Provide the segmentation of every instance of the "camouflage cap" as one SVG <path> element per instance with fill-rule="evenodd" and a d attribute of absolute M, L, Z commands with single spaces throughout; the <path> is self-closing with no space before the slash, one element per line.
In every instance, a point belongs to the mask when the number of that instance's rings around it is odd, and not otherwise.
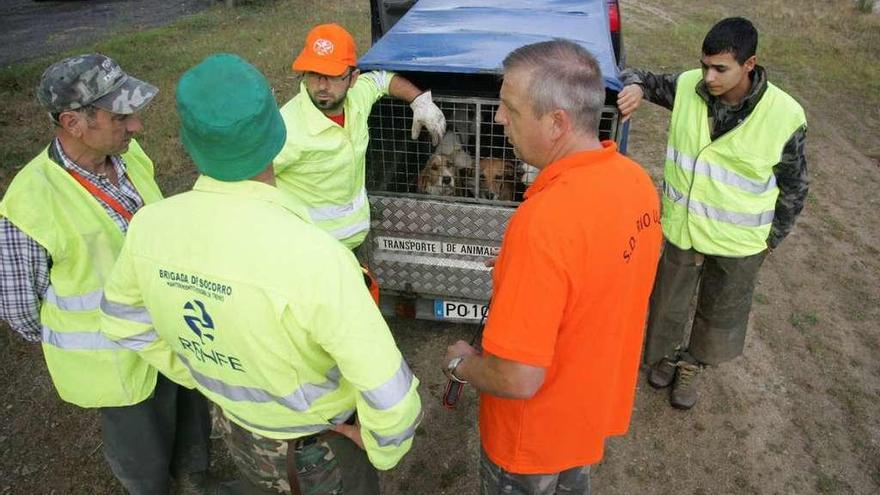
<path fill-rule="evenodd" d="M 159 92 L 157 87 L 126 74 L 115 61 L 101 54 L 85 54 L 67 58 L 55 63 L 44 72 L 36 92 L 39 102 L 52 114 L 81 108 L 91 105 L 118 114 L 131 114 L 143 108 Z"/>

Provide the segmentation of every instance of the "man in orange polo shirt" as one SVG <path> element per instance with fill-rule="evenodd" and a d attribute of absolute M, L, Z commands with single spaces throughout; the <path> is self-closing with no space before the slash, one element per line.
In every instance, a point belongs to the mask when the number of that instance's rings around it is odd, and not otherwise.
<path fill-rule="evenodd" d="M 626 433 L 630 419 L 648 302 L 661 246 L 658 197 L 652 181 L 638 164 L 618 153 L 614 142 L 598 140 L 598 124 L 606 93 L 597 61 L 583 47 L 567 41 L 558 40 L 523 46 L 506 57 L 500 107 L 496 116 L 520 159 L 542 169 L 509 223 L 494 271 L 492 306 L 482 341 L 482 354 L 461 340 L 448 348 L 444 364 L 450 379 L 471 383 L 481 392 L 480 425 L 482 445 L 481 494 L 589 494 L 590 488 L 589 466 L 602 459 L 605 438 Z"/>

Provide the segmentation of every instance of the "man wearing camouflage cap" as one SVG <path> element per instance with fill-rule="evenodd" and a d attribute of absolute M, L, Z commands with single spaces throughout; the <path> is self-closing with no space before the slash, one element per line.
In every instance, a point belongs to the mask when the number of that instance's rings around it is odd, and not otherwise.
<path fill-rule="evenodd" d="M 97 408 L 101 411 L 104 453 L 112 471 L 131 494 L 168 493 L 174 475 L 180 488 L 200 494 L 208 464 L 209 423 L 206 402 L 197 392 L 180 388 L 129 351 L 99 334 L 99 308 L 104 282 L 119 252 L 132 215 L 145 204 L 162 199 L 153 175 L 153 164 L 133 138 L 143 128 L 138 114 L 158 92 L 156 87 L 127 75 L 114 60 L 97 53 L 67 58 L 50 66 L 44 73 L 36 91 L 39 102 L 48 112 L 56 134 L 51 143 L 16 175 L 0 202 L 0 315 L 25 340 L 42 343 L 45 359 L 56 390 L 64 401 L 86 408 Z"/>

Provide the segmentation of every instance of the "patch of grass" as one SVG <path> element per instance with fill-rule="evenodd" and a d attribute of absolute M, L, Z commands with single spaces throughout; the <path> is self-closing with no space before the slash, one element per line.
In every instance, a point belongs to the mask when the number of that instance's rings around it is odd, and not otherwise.
<path fill-rule="evenodd" d="M 862 13 L 869 13 L 873 12 L 876 1 L 874 0 L 856 0 L 855 4 L 858 11 Z"/>
<path fill-rule="evenodd" d="M 799 312 L 792 312 L 789 318 L 789 323 L 796 328 L 802 331 L 815 326 L 819 323 L 819 318 L 814 312 L 807 312 L 803 313 Z"/>
<path fill-rule="evenodd" d="M 218 5 L 164 27 L 121 33 L 101 42 L 72 48 L 65 52 L 0 70 L 0 133 L 0 190 L 4 190 L 15 173 L 45 147 L 53 135 L 51 125 L 35 99 L 34 90 L 44 69 L 53 62 L 74 54 L 99 51 L 117 60 L 126 71 L 157 86 L 161 92 L 143 113 L 144 133 L 137 138 L 156 165 L 157 181 L 166 195 L 189 189 L 196 178 L 195 170 L 179 143 L 178 134 L 179 123 L 174 104 L 175 84 L 183 72 L 214 52 L 237 53 L 263 71 L 273 88 L 281 105 L 298 93 L 298 81 L 290 69 L 291 62 L 300 49 L 306 34 L 313 25 L 325 22 L 337 22 L 351 31 L 362 55 L 369 46 L 369 3 L 328 0 L 318 8 L 309 0 L 278 0 L 273 2 L 248 2 L 231 10 Z"/>
<path fill-rule="evenodd" d="M 753 297 L 754 301 L 759 304 L 765 305 L 769 303 L 769 299 L 768 298 L 765 294 L 756 292 Z"/>
<path fill-rule="evenodd" d="M 880 404 L 880 397 L 852 384 L 856 379 L 852 378 L 825 390 L 827 396 L 833 397 L 846 415 L 849 420 L 842 425 L 853 432 L 852 439 L 857 443 L 863 444 L 872 437 L 865 426 L 871 422 L 872 413 Z M 866 445 L 859 445 L 865 448 Z"/>
<path fill-rule="evenodd" d="M 827 212 L 823 212 L 819 217 L 820 219 L 825 225 L 829 234 L 835 239 L 849 243 L 854 243 L 855 237 L 851 229 L 845 226 L 839 219 Z"/>
<path fill-rule="evenodd" d="M 832 494 L 853 493 L 853 489 L 849 484 L 842 480 L 836 475 L 830 475 L 821 471 L 817 476 L 816 485 L 816 489 L 818 493 L 825 494 Z"/>

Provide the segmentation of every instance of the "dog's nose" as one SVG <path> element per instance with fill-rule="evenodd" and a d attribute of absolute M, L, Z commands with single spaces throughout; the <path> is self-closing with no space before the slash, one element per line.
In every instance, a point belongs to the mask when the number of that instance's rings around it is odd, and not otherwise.
<path fill-rule="evenodd" d="M 450 176 L 443 176 L 441 179 L 441 183 L 444 185 L 450 185 L 452 182 L 452 177 Z"/>

